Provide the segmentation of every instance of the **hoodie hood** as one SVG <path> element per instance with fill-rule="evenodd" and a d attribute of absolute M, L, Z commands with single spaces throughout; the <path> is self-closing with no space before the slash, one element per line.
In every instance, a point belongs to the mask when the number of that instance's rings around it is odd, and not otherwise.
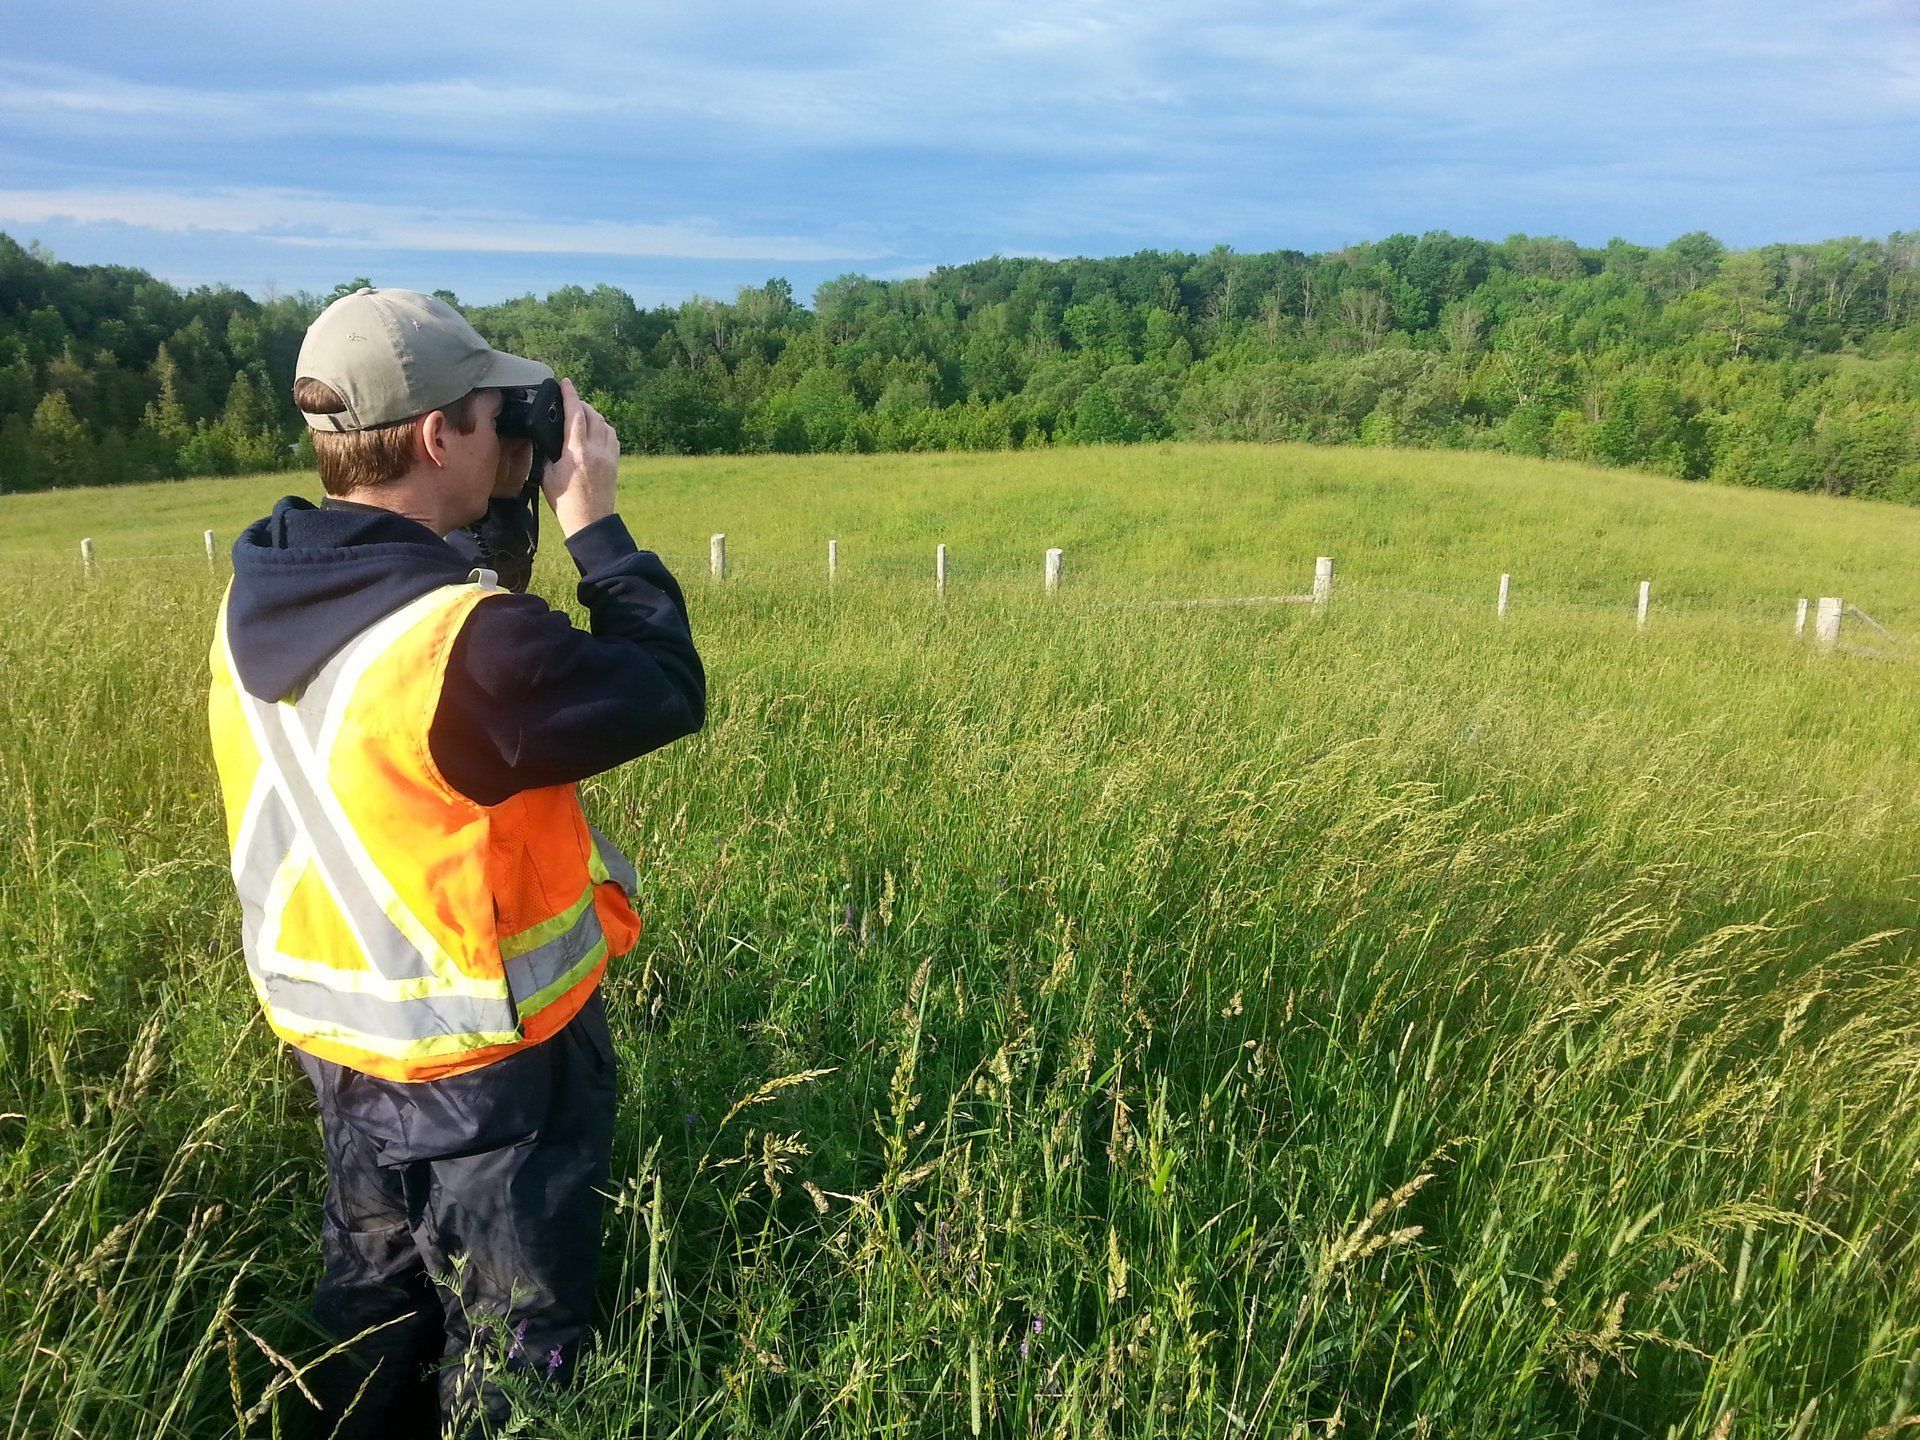
<path fill-rule="evenodd" d="M 469 578 L 472 562 L 426 526 L 392 512 L 366 507 L 321 508 L 298 496 L 287 496 L 241 534 L 232 550 L 234 577 L 227 615 L 228 638 L 241 685 L 261 699 L 279 699 L 303 685 L 340 647 L 371 624 L 431 590 Z"/>

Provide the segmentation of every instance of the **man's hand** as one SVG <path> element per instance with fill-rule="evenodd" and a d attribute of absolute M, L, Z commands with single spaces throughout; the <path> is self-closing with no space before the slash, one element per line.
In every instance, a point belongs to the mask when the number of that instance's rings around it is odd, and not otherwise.
<path fill-rule="evenodd" d="M 568 538 L 584 527 L 615 512 L 615 494 L 620 441 L 612 428 L 598 410 L 580 399 L 571 381 L 562 379 L 561 386 L 566 423 L 565 441 L 560 458 L 548 465 L 540 482 L 562 531 Z"/>

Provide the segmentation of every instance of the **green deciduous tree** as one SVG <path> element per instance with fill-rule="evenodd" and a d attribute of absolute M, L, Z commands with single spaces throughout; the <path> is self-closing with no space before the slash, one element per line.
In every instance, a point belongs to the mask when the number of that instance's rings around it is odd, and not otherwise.
<path fill-rule="evenodd" d="M 714 298 L 646 308 L 613 286 L 570 286 L 466 310 L 492 344 L 549 361 L 613 418 L 629 450 L 674 452 L 961 448 L 1181 437 L 1504 448 L 1741 483 L 1896 497 L 1913 495 L 1915 458 L 1900 418 L 1920 412 L 1920 233 L 1733 251 L 1701 232 L 1653 249 L 1616 240 L 1597 250 L 1558 237 L 1517 235 L 1497 243 L 1432 232 L 1395 235 L 1325 254 L 1149 251 L 1107 259 L 990 258 L 891 283 L 851 274 L 819 286 L 808 309 L 779 277 Z M 322 304 L 367 282 L 358 276 L 324 295 L 250 297 L 224 286 L 181 292 L 133 269 L 69 264 L 0 235 L 0 485 L 46 483 L 36 456 L 88 484 L 311 462 L 289 394 L 300 337 Z M 35 415 L 57 393 L 40 429 L 65 436 L 63 447 L 35 439 Z"/>
<path fill-rule="evenodd" d="M 34 412 L 29 433 L 26 458 L 27 471 L 19 488 L 40 489 L 89 483 L 94 466 L 95 444 L 69 404 L 63 392 L 55 390 L 43 397 Z"/>

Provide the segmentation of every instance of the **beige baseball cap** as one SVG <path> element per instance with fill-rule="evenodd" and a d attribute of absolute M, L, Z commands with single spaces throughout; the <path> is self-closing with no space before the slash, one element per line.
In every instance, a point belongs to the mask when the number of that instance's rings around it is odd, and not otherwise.
<path fill-rule="evenodd" d="M 296 364 L 296 377 L 323 381 L 345 400 L 348 408 L 340 414 L 304 414 L 311 430 L 357 431 L 403 421 L 457 401 L 473 389 L 538 385 L 553 375 L 549 365 L 493 349 L 456 310 L 436 297 L 411 290 L 362 287 L 328 305 L 307 330 Z"/>

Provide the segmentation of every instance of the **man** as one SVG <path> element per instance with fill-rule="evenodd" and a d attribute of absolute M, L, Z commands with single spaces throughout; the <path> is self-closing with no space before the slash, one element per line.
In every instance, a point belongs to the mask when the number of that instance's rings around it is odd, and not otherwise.
<path fill-rule="evenodd" d="M 305 335 L 293 394 L 313 433 L 325 501 L 286 497 L 241 536 L 212 651 L 210 716 L 251 980 L 273 1030 L 292 1045 L 317 1094 L 328 1177 L 315 1319 L 341 1347 L 312 1377 L 330 1432 L 343 1436 L 440 1435 L 444 1422 L 492 1430 L 508 1413 L 496 1362 L 564 1383 L 587 1335 L 614 1112 L 614 1059 L 598 985 L 609 955 L 628 951 L 639 935 L 633 867 L 583 817 L 575 783 L 701 728 L 706 686 L 679 586 L 654 554 L 637 549 L 614 505 L 618 439 L 564 381 L 565 447 L 539 481 L 578 570 L 590 633 L 534 596 L 507 592 L 445 536 L 505 512 L 512 535 L 531 534 L 529 518 L 512 514 L 528 480 L 533 443 L 496 432 L 503 391 L 546 381 L 547 366 L 491 349 L 452 307 L 419 292 L 364 288 L 329 305 Z"/>

